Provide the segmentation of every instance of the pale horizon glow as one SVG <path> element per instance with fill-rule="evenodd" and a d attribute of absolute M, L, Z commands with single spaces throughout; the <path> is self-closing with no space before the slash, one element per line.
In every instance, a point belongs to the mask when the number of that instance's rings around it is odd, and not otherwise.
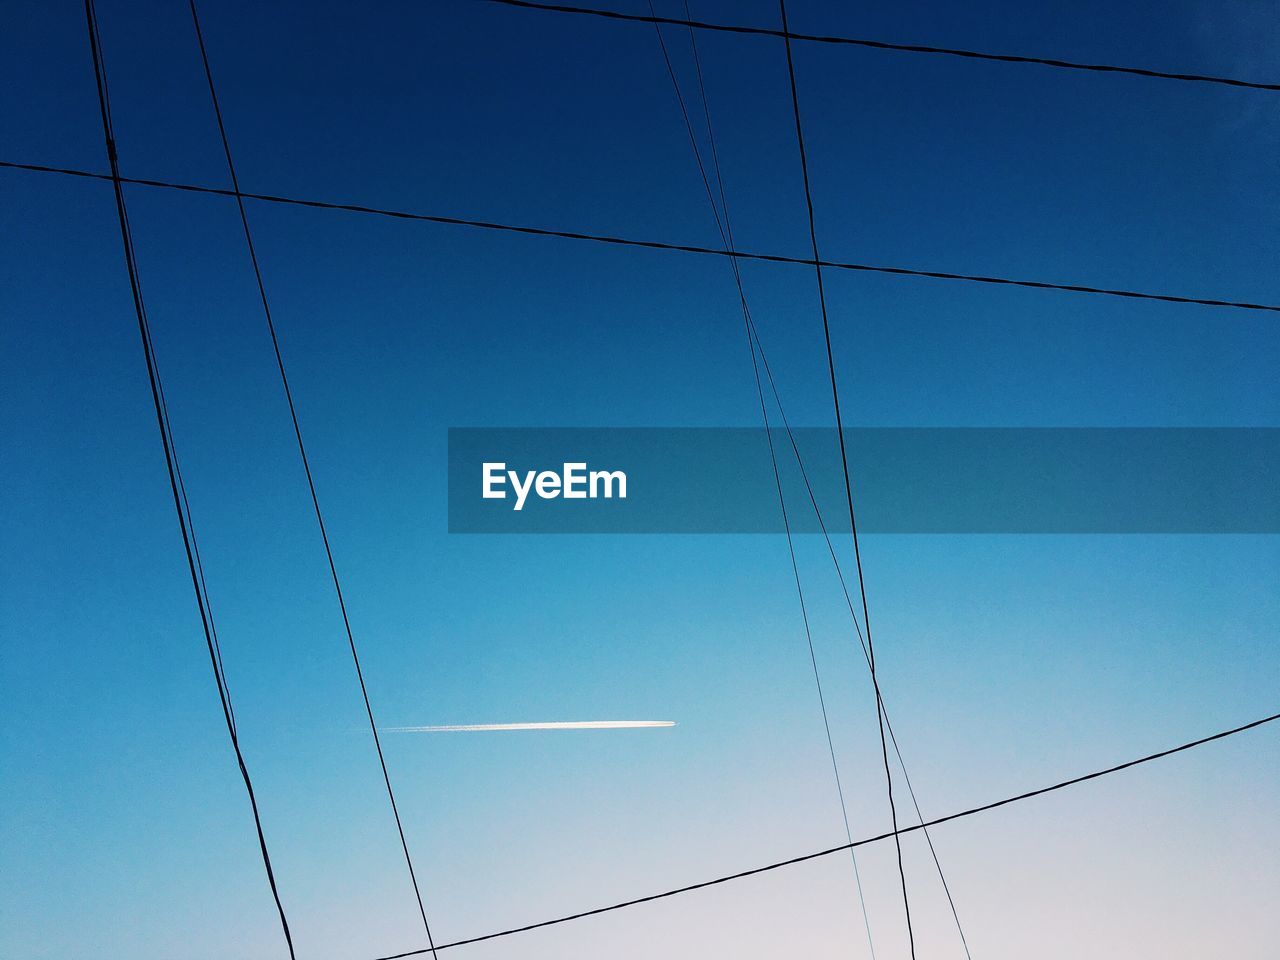
<path fill-rule="evenodd" d="M 599 729 L 629 729 L 674 727 L 677 722 L 666 720 L 594 720 L 592 721 L 563 721 L 429 726 L 405 726 L 384 728 L 386 732 L 399 733 L 469 732 L 486 731 L 570 730 Z"/>

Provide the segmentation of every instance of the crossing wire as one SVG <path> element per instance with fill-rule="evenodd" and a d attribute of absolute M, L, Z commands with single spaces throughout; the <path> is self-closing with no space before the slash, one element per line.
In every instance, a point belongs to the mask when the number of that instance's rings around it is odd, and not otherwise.
<path fill-rule="evenodd" d="M 752 350 L 752 359 L 758 393 L 761 394 L 762 411 L 766 433 L 769 438 L 769 450 L 774 464 L 775 478 L 777 473 L 777 465 L 772 438 L 769 432 L 769 419 L 763 396 L 759 371 L 760 365 L 764 369 L 774 401 L 790 444 L 795 460 L 806 489 L 809 501 L 813 509 L 844 596 L 862 655 L 870 670 L 871 662 L 867 643 L 857 616 L 844 574 L 828 529 L 814 492 L 798 445 L 762 342 L 746 301 L 736 259 L 731 259 L 744 317 L 748 330 L 748 336 Z M 722 229 L 722 238 L 727 230 L 726 248 L 733 248 L 733 236 L 716 142 L 703 75 L 695 30 L 691 26 L 688 30 L 695 71 L 698 81 L 711 154 L 720 197 L 720 205 L 724 211 L 724 225 Z M 953 896 L 931 836 L 926 827 L 923 833 L 947 900 L 966 957 L 971 957 L 967 939 Z M 878 707 L 883 713 L 885 727 L 887 731 L 919 822 L 923 824 L 924 818 L 899 744 L 893 729 L 886 705 L 881 697 Z M 702 162 L 700 152 L 686 111 L 685 118 L 694 152 L 714 213 L 716 209 L 715 201 L 710 192 L 710 188 Z M 872 960 L 876 958 L 865 903 L 862 897 L 861 879 L 858 870 L 856 856 L 853 856 L 853 863 Z M 669 57 L 667 59 L 668 70 L 671 75 L 683 111 L 684 105 Z M 785 499 L 779 486 L 779 498 L 783 505 L 784 523 L 786 519 Z M 692 19 L 688 0 L 683 0 L 687 18 Z M 852 841 L 846 812 L 845 823 L 847 838 Z M 759 354 L 759 367 L 756 363 L 756 353 L 757 349 Z M 832 761 L 835 766 L 834 748 L 832 746 Z M 831 747 L 830 732 L 828 728 L 828 743 Z M 837 769 L 836 781 L 839 788 L 839 775 Z M 844 808 L 843 795 L 841 791 L 842 812 Z M 659 25 L 655 23 L 655 29 L 662 30 Z M 803 594 L 801 590 L 801 601 L 803 610 Z M 821 699 L 821 686 L 819 681 L 819 694 Z M 716 223 L 719 227 L 719 216 Z"/>
<path fill-rule="evenodd" d="M 428 940 L 434 953 L 434 942 L 382 748 L 331 546 L 300 427 L 299 420 L 250 227 L 216 90 L 195 0 L 188 0 L 199 49 L 243 231 L 276 361 L 312 503 L 328 564 L 377 755 L 420 915 Z"/>
<path fill-rule="evenodd" d="M 815 216 L 790 37 L 784 40 L 791 101 L 806 204 L 808 224 L 825 345 L 839 447 L 863 617 L 871 678 L 876 699 L 877 717 L 900 883 L 911 957 L 915 960 L 916 954 L 910 904 L 898 826 L 898 821 L 885 727 L 882 697 L 877 675 L 867 594 L 860 551 L 837 381 L 824 283 L 816 233 Z M 785 0 L 779 0 L 781 20 L 784 33 L 788 25 Z"/>
<path fill-rule="evenodd" d="M 191 520 L 185 486 L 181 479 L 160 373 L 156 358 L 143 296 L 130 225 L 118 167 L 118 156 L 112 121 L 106 72 L 94 0 L 85 0 L 85 11 L 104 138 L 109 162 L 124 255 L 158 427 L 160 431 L 171 491 L 179 521 L 186 558 L 226 727 L 250 804 L 261 856 L 290 957 L 296 957 L 291 932 L 279 892 L 251 779 L 238 739 L 229 690 L 226 686 L 220 647 L 215 639 L 202 565 L 197 559 L 194 526 Z"/>
<path fill-rule="evenodd" d="M 829 531 L 818 503 L 792 428 L 784 409 L 774 377 L 762 349 L 761 360 L 789 442 L 828 551 L 850 615 L 864 660 L 870 669 L 871 662 L 865 638 L 854 607 L 852 598 Z M 971 957 L 967 940 L 950 887 L 947 881 L 929 830 L 924 825 L 924 817 L 886 706 L 881 698 L 880 707 L 883 711 L 884 722 L 918 820 L 944 890 L 966 957 Z"/>
<path fill-rule="evenodd" d="M 167 180 L 121 177 L 120 183 L 219 196 L 237 197 L 269 203 L 379 216 L 395 219 L 468 227 L 492 231 L 575 240 L 603 244 L 768 262 L 900 276 L 1057 291 L 1148 301 L 1280 313 L 1280 304 L 1186 296 L 1053 282 L 841 261 L 821 260 L 669 242 L 637 239 L 613 235 L 562 230 L 354 204 L 233 190 Z M 68 167 L 0 160 L 0 168 L 22 170 L 111 182 L 112 175 Z"/>
<path fill-rule="evenodd" d="M 813 640 L 806 599 L 798 564 L 760 370 L 764 350 L 755 330 L 736 258 L 730 258 L 729 262 L 735 283 L 751 358 L 753 373 L 797 595 L 841 813 L 847 841 L 853 842 L 852 831 Z M 718 208 L 686 103 L 660 25 L 655 23 L 654 27 L 666 69 L 674 90 L 704 189 L 725 250 L 733 249 L 732 226 L 695 35 L 689 32 L 711 155 L 720 201 Z M 856 852 L 850 850 L 857 895 L 867 937 L 871 960 L 875 960 L 876 956 Z M 757 349 L 762 356 L 757 360 Z"/>
<path fill-rule="evenodd" d="M 1280 712 L 1154 753 L 1046 786 L 939 817 L 917 825 L 913 825 L 802 855 L 652 894 L 555 918 L 527 924 L 439 945 L 435 949 L 439 951 L 480 943 L 601 915 L 751 877 L 830 856 L 966 818 L 1045 795 L 1200 747 L 1280 720 Z M 427 947 L 375 958 L 378 960 L 399 960 L 432 952 Z"/>
<path fill-rule="evenodd" d="M 847 36 L 806 34 L 783 30 L 650 15 L 646 16 L 578 6 L 535 2 L 528 0 L 486 0 L 501 5 L 529 10 L 590 16 L 614 21 L 679 25 L 695 29 L 743 35 L 775 37 L 795 41 L 851 46 L 906 53 L 943 56 L 1008 64 L 1035 65 L 1053 68 L 1134 76 L 1155 79 L 1218 85 L 1268 91 L 1280 91 L 1280 83 L 1261 82 L 1211 75 L 1164 71 L 1120 65 L 1100 64 L 1034 56 L 1010 55 L 947 47 L 892 42 Z"/>

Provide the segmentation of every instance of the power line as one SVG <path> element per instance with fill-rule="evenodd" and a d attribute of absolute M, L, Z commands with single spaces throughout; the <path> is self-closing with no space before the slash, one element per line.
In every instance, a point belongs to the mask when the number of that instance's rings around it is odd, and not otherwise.
<path fill-rule="evenodd" d="M 205 616 L 211 617 L 211 613 L 207 614 L 205 608 L 207 598 L 203 580 L 203 570 L 199 569 L 199 576 L 197 577 L 198 562 L 193 561 L 193 552 L 194 528 L 190 532 L 191 541 L 188 537 L 188 531 L 189 517 L 184 515 L 184 505 L 189 513 L 189 506 L 186 502 L 186 496 L 185 489 L 181 483 L 176 458 L 176 454 L 171 448 L 172 439 L 169 426 L 167 422 L 167 408 L 164 402 L 162 387 L 160 381 L 159 372 L 154 359 L 153 346 L 142 300 L 140 287 L 133 250 L 131 234 L 125 209 L 121 185 L 125 183 L 134 183 L 146 185 L 171 187 L 181 189 L 235 196 L 240 205 L 242 219 L 244 215 L 244 211 L 242 199 L 245 197 L 274 202 L 294 203 L 311 206 L 345 209 L 360 212 L 379 213 L 385 215 L 407 217 L 414 219 L 423 219 L 503 229 L 510 229 L 525 232 L 538 233 L 582 239 L 598 239 L 607 242 L 620 242 L 635 245 L 687 250 L 691 252 L 712 253 L 725 253 L 732 256 L 741 256 L 752 259 L 761 259 L 778 260 L 784 262 L 808 263 L 818 268 L 820 273 L 821 266 L 842 267 L 852 269 L 878 269 L 883 270 L 887 268 L 874 268 L 835 263 L 827 263 L 818 259 L 815 245 L 815 259 L 811 261 L 793 260 L 789 258 L 771 257 L 748 254 L 737 254 L 730 251 L 719 251 L 689 247 L 681 247 L 674 245 L 648 243 L 641 241 L 626 241 L 613 238 L 594 237 L 590 235 L 561 233 L 552 231 L 545 231 L 526 228 L 511 227 L 494 224 L 489 224 L 473 221 L 469 222 L 455 219 L 402 214 L 390 211 L 382 211 L 369 208 L 364 208 L 311 201 L 301 201 L 263 195 L 245 194 L 240 192 L 238 188 L 233 192 L 178 184 L 172 184 L 155 181 L 146 181 L 120 177 L 119 172 L 114 141 L 109 118 L 109 108 L 106 97 L 106 82 L 100 63 L 100 40 L 97 35 L 97 28 L 93 11 L 92 0 L 86 0 L 86 11 L 89 21 L 94 60 L 95 71 L 98 81 L 98 89 L 100 104 L 102 110 L 107 147 L 112 173 L 108 175 L 96 174 L 80 171 L 66 170 L 58 170 L 53 168 L 19 164 L 0 163 L 4 166 L 63 173 L 109 180 L 113 183 L 121 225 L 121 229 L 125 252 L 126 262 L 129 273 L 136 311 L 138 316 L 144 349 L 144 354 L 147 361 L 149 377 L 158 420 L 161 430 L 161 434 L 170 476 L 170 481 L 179 517 L 193 582 L 195 588 L 202 621 L 205 626 L 206 639 L 210 649 L 210 654 L 215 663 L 215 675 L 218 679 L 218 686 L 228 727 L 253 808 L 255 821 L 257 825 L 260 844 L 265 864 L 286 937 L 288 941 L 291 955 L 293 951 L 292 943 L 288 927 L 280 901 L 264 839 L 256 803 L 248 773 L 244 763 L 236 737 L 234 723 L 230 713 L 229 695 L 225 687 L 225 679 L 221 668 L 220 653 L 215 659 L 214 652 L 216 645 L 210 639 L 211 634 L 210 625 Z M 833 853 L 882 840 L 891 835 L 897 839 L 900 835 L 920 829 L 926 830 L 930 826 L 934 826 L 957 819 L 996 808 L 1011 803 L 1030 798 L 1112 773 L 1202 745 L 1206 743 L 1245 731 L 1280 718 L 1280 713 L 1254 722 L 1164 751 L 1110 768 L 1037 790 L 995 802 L 979 807 L 953 814 L 911 827 L 900 830 L 896 829 L 891 833 L 868 838 L 837 847 L 785 861 L 780 862 L 741 873 L 651 896 L 611 906 L 590 911 L 586 913 L 544 922 L 524 927 L 470 939 L 442 945 L 439 949 L 463 945 L 540 927 L 563 922 L 585 916 L 592 915 L 665 897 L 740 878 L 798 863 Z M 1152 297 L 1156 299 L 1173 299 L 1177 302 L 1194 302 L 1209 305 L 1230 306 L 1243 307 L 1253 309 L 1263 309 L 1276 310 L 1280 308 L 1257 305 L 1232 303 L 1226 303 L 1218 301 L 1191 300 L 1184 298 Z M 985 282 L 1003 282 L 1018 283 L 1018 281 L 994 280 L 987 278 L 979 278 L 931 273 L 927 274 L 914 271 L 890 270 L 890 272 L 913 273 L 920 275 L 941 277 L 951 279 L 973 279 Z M 1059 289 L 1079 290 L 1083 292 L 1108 293 L 1125 296 L 1151 296 L 1139 294 L 1074 287 L 1068 287 L 1045 284 L 1031 284 L 1038 286 L 1046 286 Z M 427 950 L 419 950 L 395 956 L 399 957 L 422 954 L 429 952 L 434 953 L 437 948 L 433 946 Z M 247 221 L 245 222 L 246 237 L 252 249 L 252 242 L 248 235 Z M 254 259 L 255 272 L 257 272 L 256 255 Z M 314 485 L 312 483 L 312 495 L 315 499 Z M 311 481 L 310 472 L 308 467 L 308 480 Z M 324 542 L 328 550 L 327 535 Z M 290 397 L 290 407 L 292 412 L 293 406 Z M 294 421 L 296 430 L 297 422 L 295 414 Z M 259 273 L 259 284 L 261 289 L 261 277 Z M 277 356 L 279 359 L 279 349 L 277 343 Z M 192 4 L 193 16 L 195 13 L 194 4 Z M 330 560 L 331 568 L 333 561 L 330 553 Z M 337 580 L 335 571 L 335 586 L 337 586 Z M 203 54 L 203 40 L 201 40 L 201 46 Z M 264 307 L 266 307 L 265 296 L 264 292 Z M 218 122 L 221 128 L 221 116 Z M 366 694 L 366 707 L 368 704 L 368 699 Z M 225 147 L 225 130 L 223 133 Z M 301 446 L 301 435 L 298 439 Z M 230 156 L 228 152 L 228 160 L 230 164 Z M 319 515 L 319 508 L 317 503 L 317 512 Z M 323 534 L 323 521 L 321 520 L 322 530 Z M 178 495 L 181 487 L 181 497 Z M 206 58 L 206 71 L 208 66 Z M 232 175 L 234 182 L 234 169 Z M 786 35 L 794 37 L 798 35 Z M 275 340 L 273 329 L 273 341 Z M 361 683 L 363 690 L 363 679 Z M 303 455 L 305 461 L 305 451 Z"/>
<path fill-rule="evenodd" d="M 764 370 L 810 502 L 826 545 L 851 618 L 863 657 L 870 670 L 871 662 L 869 652 L 837 554 L 810 480 L 797 442 L 756 327 L 747 310 L 747 315 Z M 923 832 L 948 902 L 966 957 L 971 956 L 956 905 L 929 831 L 926 827 Z M 880 708 L 883 712 L 885 725 L 918 819 L 923 824 L 924 818 L 901 750 L 892 726 L 887 706 L 881 697 Z M 715 156 L 714 138 L 711 148 Z"/>
<path fill-rule="evenodd" d="M 86 12 L 89 19 L 92 45 L 107 146 L 112 173 L 107 175 L 18 164 L 3 163 L 5 166 L 65 173 L 112 181 L 114 186 L 128 271 L 141 333 L 151 387 L 175 500 L 202 621 L 205 625 L 206 640 L 213 658 L 213 649 L 207 624 L 200 582 L 197 576 L 187 529 L 188 518 L 185 517 L 175 478 L 176 465 L 164 412 L 163 397 L 141 294 L 121 185 L 126 182 L 170 187 L 256 199 L 385 214 L 393 216 L 407 216 L 393 212 L 271 197 L 183 185 L 144 181 L 120 177 L 115 147 L 109 119 L 109 113 L 91 0 L 86 0 Z M 1245 731 L 1280 718 L 1280 713 L 1158 753 L 1030 792 L 957 813 L 894 832 L 894 836 L 937 825 L 1057 790 L 1161 758 Z M 443 945 L 442 949 L 490 939 L 638 904 L 760 873 L 886 839 L 891 834 L 883 834 L 852 843 L 679 889 L 558 919 Z M 221 672 L 215 664 L 215 676 L 219 678 L 219 692 L 228 726 L 253 809 L 265 866 L 292 955 L 292 944 L 268 856 L 252 788 L 230 717 L 227 693 L 221 680 Z M 1238 304 L 1209 303 L 1209 305 L 1244 306 L 1251 308 L 1276 310 L 1280 308 Z M 438 949 L 433 947 L 396 956 L 420 955 Z M 411 219 L 436 219 L 445 222 L 465 222 L 448 219 L 408 215 Z M 686 248 L 692 252 L 721 253 L 721 251 Z M 815 259 L 812 265 L 841 266 L 837 264 L 825 264 Z M 750 259 L 784 259 L 747 255 Z M 637 245 L 658 246 L 641 242 L 633 242 Z M 583 239 L 595 239 L 586 235 L 578 235 Z M 478 223 L 472 225 L 498 226 Z"/>
<path fill-rule="evenodd" d="M 290 956 L 295 957 L 291 933 L 277 886 L 251 778 L 240 746 L 222 663 L 220 647 L 215 640 L 202 566 L 197 560 L 194 528 L 173 442 L 167 407 L 142 293 L 130 226 L 119 171 L 103 52 L 93 0 L 85 0 L 85 11 L 105 144 L 108 156 L 126 266 L 148 373 L 148 378 L 167 467 L 171 491 L 179 521 L 189 571 L 226 726 L 250 804 L 262 859 Z"/>
<path fill-rule="evenodd" d="M 632 907 L 738 880 L 818 859 L 965 818 L 1037 797 L 1119 772 L 1245 732 L 1280 719 L 1280 712 L 1257 720 L 1161 751 L 1050 785 L 903 828 L 780 861 L 649 895 L 552 919 L 541 921 L 439 945 L 435 949 L 442 950 L 479 943 Z M 431 952 L 425 948 L 382 957 L 376 960 L 401 960 Z"/>
<path fill-rule="evenodd" d="M 592 16 L 615 21 L 679 25 L 691 28 L 744 35 L 775 37 L 795 41 L 854 46 L 889 51 L 930 55 L 938 55 L 1010 64 L 1036 65 L 1063 69 L 1137 76 L 1155 79 L 1223 85 L 1234 87 L 1280 92 L 1280 84 L 1260 82 L 1210 75 L 1160 71 L 1143 68 L 1106 64 L 1097 64 L 1043 57 L 999 54 L 964 49 L 892 42 L 844 36 L 806 34 L 768 28 L 726 24 L 689 19 L 628 14 L 614 11 L 520 0 L 488 0 L 494 3 L 530 10 Z"/>
<path fill-rule="evenodd" d="M 912 960 L 916 957 L 911 911 L 901 847 L 885 729 L 883 704 L 875 666 L 875 654 L 854 509 L 833 352 L 820 255 L 816 235 L 815 216 L 798 97 L 798 93 L 790 37 L 784 40 L 789 83 L 814 265 L 844 482 L 867 645 L 871 678 L 874 689 L 883 763 L 906 923 Z M 779 0 L 783 32 L 788 26 L 785 0 Z"/>
<path fill-rule="evenodd" d="M 800 610 L 841 812 L 847 840 L 852 843 L 852 832 L 826 705 L 788 513 L 757 357 L 758 346 L 763 360 L 763 347 L 755 331 L 736 258 L 730 258 L 729 262 L 737 290 L 760 407 Z M 659 24 L 655 23 L 654 28 L 682 115 L 694 156 L 717 227 L 726 251 L 734 247 L 731 221 L 705 85 L 694 32 L 690 29 L 689 34 L 723 218 L 716 204 L 691 119 Z M 864 923 L 871 960 L 875 960 L 876 956 L 856 853 L 852 848 L 850 853 L 859 905 Z M 690 8 L 685 0 L 686 14 Z"/>
<path fill-rule="evenodd" d="M 773 375 L 761 345 L 761 359 L 799 470 L 839 581 L 863 656 L 869 667 L 871 663 L 867 645 L 853 605 L 852 599 L 830 535 L 810 481 L 791 426 L 785 412 Z M 950 908 L 966 957 L 971 957 L 966 937 L 951 890 L 925 822 L 903 755 L 892 726 L 887 706 L 881 698 L 880 708 L 883 712 L 884 722 L 919 822 Z M 755 341 L 759 344 L 758 330 Z"/>
<path fill-rule="evenodd" d="M 396 219 L 469 227 L 495 231 L 583 241 L 620 246 L 728 257 L 744 260 L 815 266 L 812 259 L 659 241 L 643 240 L 612 235 L 569 231 L 360 205 L 241 191 L 237 196 L 263 202 L 381 216 Z M 815 264 L 825 268 L 900 276 L 1018 287 L 1162 302 L 1280 313 L 1280 305 L 1243 301 L 1196 297 L 995 276 L 969 274 L 843 261 L 821 260 Z M 120 177 L 122 183 L 205 194 L 236 197 L 236 191 L 200 185 L 155 179 Z M 111 175 L 80 169 L 0 160 L 0 168 L 15 169 L 107 181 L 112 179 Z"/>
<path fill-rule="evenodd" d="M 204 598 L 216 661 L 216 669 L 222 688 L 227 692 L 227 704 L 230 723 L 233 732 L 237 732 L 235 714 L 228 683 L 219 639 L 214 618 L 202 560 L 195 529 L 190 523 L 191 544 L 201 592 Z M 183 506 L 189 519 L 192 514 L 177 452 L 177 448 L 170 430 L 169 439 L 174 456 L 175 475 Z M 166 427 L 169 423 L 169 416 L 164 394 L 161 388 L 160 396 Z"/>
<path fill-rule="evenodd" d="M 345 603 L 339 578 L 316 489 L 281 351 L 258 258 L 256 252 L 220 106 L 195 1 L 188 0 L 198 45 L 247 247 L 289 412 L 314 511 L 329 567 L 377 755 L 419 911 L 431 949 L 434 954 L 434 943 L 383 752 Z"/>

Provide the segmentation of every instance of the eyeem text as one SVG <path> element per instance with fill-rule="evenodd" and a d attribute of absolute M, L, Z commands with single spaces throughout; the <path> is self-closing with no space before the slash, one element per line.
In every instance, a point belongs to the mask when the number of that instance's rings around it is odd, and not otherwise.
<path fill-rule="evenodd" d="M 514 494 L 514 511 L 521 511 L 531 491 L 542 499 L 555 499 L 561 497 L 566 499 L 627 498 L 627 480 L 625 472 L 618 470 L 587 470 L 586 462 L 564 462 L 562 471 L 549 470 L 520 472 L 507 469 L 506 462 L 484 462 L 483 467 L 482 497 L 486 499 L 506 499 L 508 483 Z"/>

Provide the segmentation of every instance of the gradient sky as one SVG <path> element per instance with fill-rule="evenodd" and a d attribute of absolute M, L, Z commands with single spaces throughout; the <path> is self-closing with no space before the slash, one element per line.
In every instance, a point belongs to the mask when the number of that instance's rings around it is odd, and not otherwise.
<path fill-rule="evenodd" d="M 437 940 L 447 941 L 619 900 L 843 842 L 843 832 L 783 537 L 449 537 L 445 532 L 445 439 L 448 426 L 756 426 L 759 414 L 730 273 L 722 260 L 254 204 L 253 225 L 376 713 L 385 726 L 605 719 L 674 719 L 674 729 L 385 736 L 388 760 Z M 34 958 L 277 958 L 285 955 L 202 643 L 164 472 L 107 184 L 0 170 L 0 395 L 7 438 L 0 464 L 1 955 Z M 1280 303 L 1280 94 L 863 50 L 799 45 L 796 63 L 823 254 L 839 259 Z M 205 32 L 244 189 L 715 246 L 713 224 L 652 28 L 444 0 L 429 4 L 205 3 Z M 1274 713 L 1280 700 L 1280 544 L 1275 537 L 880 537 L 863 543 L 882 687 L 925 813 L 938 816 Z M 134 187 L 126 190 L 145 290 L 242 734 L 300 958 L 362 960 L 424 945 L 231 200 Z M 936 829 L 934 837 L 976 959 L 1149 957 L 1263 960 L 1280 940 L 1280 739 L 1266 729 L 1079 788 Z M 1266 314 L 831 272 L 827 290 L 847 420 L 862 425 L 1280 426 L 1280 332 Z M 1280 17 L 1275 2 L 825 5 L 794 0 L 793 29 L 1276 80 Z M 866 956 L 848 859 L 835 857 L 708 891 L 456 952 L 457 958 Z M 226 174 L 185 3 L 98 3 L 124 174 L 226 185 Z M 781 41 L 719 34 L 699 37 L 738 242 L 745 249 L 805 256 L 807 229 Z M 8 6 L 0 33 L 2 159 L 106 169 L 81 5 L 63 1 Z M 798 547 L 855 836 L 887 828 L 873 700 L 820 539 Z M 793 423 L 831 424 L 813 275 L 800 266 L 745 264 L 746 288 Z M 903 841 L 921 958 L 963 956 L 926 850 L 918 837 Z M 860 858 L 880 960 L 906 955 L 891 844 Z M 694 15 L 776 27 L 774 4 L 696 1 Z M 667 35 L 682 80 L 693 83 L 686 35 Z"/>

